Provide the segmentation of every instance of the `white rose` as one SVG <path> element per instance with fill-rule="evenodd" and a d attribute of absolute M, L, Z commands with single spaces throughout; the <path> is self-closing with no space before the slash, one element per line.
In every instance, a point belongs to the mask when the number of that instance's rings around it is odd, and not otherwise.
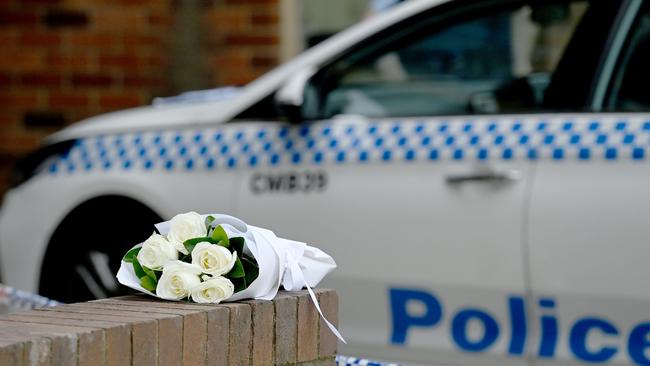
<path fill-rule="evenodd" d="M 229 279 L 219 276 L 205 281 L 194 287 L 191 291 L 191 296 L 192 300 L 198 303 L 218 303 L 231 297 L 234 292 L 234 285 Z"/>
<path fill-rule="evenodd" d="M 176 260 L 174 261 L 169 261 L 163 268 L 162 274 L 157 284 L 156 293 L 159 297 L 170 300 L 178 300 L 189 296 L 192 289 L 201 283 L 200 275 L 202 270 L 194 265 Z"/>
<path fill-rule="evenodd" d="M 228 273 L 233 267 L 237 259 L 237 255 L 236 252 L 231 253 L 227 248 L 206 242 L 201 242 L 196 245 L 192 251 L 192 264 L 196 265 L 201 268 L 203 272 L 211 275 L 216 276 Z"/>
<path fill-rule="evenodd" d="M 140 264 L 154 270 L 159 270 L 170 260 L 174 260 L 178 259 L 178 252 L 173 245 L 162 236 L 154 233 L 142 244 L 142 247 L 137 256 L 137 259 Z"/>
<path fill-rule="evenodd" d="M 199 213 L 193 212 L 187 212 L 189 213 L 179 214 L 173 217 L 170 222 L 170 228 L 167 234 L 167 238 L 174 246 L 178 251 L 184 254 L 188 254 L 187 249 L 182 245 L 186 240 L 199 237 L 205 237 L 207 234 L 207 229 L 204 221 Z"/>

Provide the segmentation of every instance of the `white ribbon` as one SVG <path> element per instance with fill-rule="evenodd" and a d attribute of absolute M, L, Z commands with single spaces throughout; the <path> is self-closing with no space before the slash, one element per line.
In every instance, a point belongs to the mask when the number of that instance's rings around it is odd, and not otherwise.
<path fill-rule="evenodd" d="M 318 301 L 313 291 L 305 279 L 303 272 L 298 262 L 294 257 L 290 251 L 287 255 L 287 267 L 284 274 L 283 283 L 285 290 L 290 291 L 297 291 L 302 290 L 303 286 L 307 288 L 310 297 L 320 316 L 333 334 L 341 341 L 346 344 L 347 343 L 338 330 L 324 315 L 321 309 Z"/>

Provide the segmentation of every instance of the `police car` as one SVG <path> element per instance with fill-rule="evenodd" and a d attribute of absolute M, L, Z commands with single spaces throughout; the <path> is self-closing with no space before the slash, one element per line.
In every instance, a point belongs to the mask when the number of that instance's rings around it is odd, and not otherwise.
<path fill-rule="evenodd" d="M 330 253 L 340 265 L 327 284 L 340 291 L 340 327 L 350 343 L 339 352 L 409 363 L 457 365 L 650 364 L 650 112 L 650 1 L 524 0 L 455 1 L 411 0 L 350 28 L 221 100 L 149 106 L 90 118 L 49 137 L 44 147 L 22 163 L 14 187 L 5 197 L 0 219 L 0 255 L 3 283 L 66 302 L 116 294 L 118 290 L 112 274 L 126 248 L 150 234 L 151 224 L 183 211 L 226 212 L 269 228 L 283 236 L 313 243 Z"/>

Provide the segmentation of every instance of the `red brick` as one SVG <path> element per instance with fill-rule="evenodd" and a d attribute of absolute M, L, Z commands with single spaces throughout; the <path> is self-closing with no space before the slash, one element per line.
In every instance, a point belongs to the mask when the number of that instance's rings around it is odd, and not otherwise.
<path fill-rule="evenodd" d="M 24 359 L 24 346 L 22 343 L 6 342 L 2 342 L 0 345 L 0 365 L 23 365 L 25 360 Z"/>
<path fill-rule="evenodd" d="M 318 358 L 318 332 L 319 315 L 307 291 L 300 291 L 300 296 L 298 298 L 298 310 L 297 355 L 298 362 L 309 361 L 314 360 Z"/>
<path fill-rule="evenodd" d="M 338 326 L 338 295 L 334 290 L 314 289 L 318 300 L 324 315 L 333 325 Z M 320 319 L 319 332 L 319 356 L 322 357 L 335 355 L 337 350 L 338 341 L 336 337 L 327 326 L 322 319 Z"/>
<path fill-rule="evenodd" d="M 274 57 L 255 56 L 251 58 L 251 63 L 253 67 L 257 67 L 267 69 L 274 67 L 278 64 L 278 59 Z"/>
<path fill-rule="evenodd" d="M 79 320 L 48 318 L 39 318 L 32 316 L 30 312 L 11 314 L 2 318 L 2 325 L 6 326 L 13 322 L 15 322 L 22 327 L 30 327 L 41 332 L 50 328 L 49 332 L 56 332 L 60 327 L 59 333 L 66 333 L 78 335 L 78 365 L 81 366 L 99 364 L 103 363 L 105 356 L 105 334 L 102 328 L 111 327 L 111 323 L 97 321 L 85 320 L 82 326 L 77 326 L 80 322 Z M 70 359 L 71 356 L 61 355 L 61 359 Z M 55 353 L 54 360 L 58 358 Z M 53 364 L 58 364 L 54 361 Z"/>
<path fill-rule="evenodd" d="M 138 57 L 133 54 L 122 54 L 118 55 L 99 55 L 99 65 L 102 67 L 116 67 L 128 69 L 129 68 L 135 68 L 143 63 L 142 59 Z"/>
<path fill-rule="evenodd" d="M 18 33 L 16 29 L 14 28 L 1 28 L 0 26 L 0 43 L 4 48 L 8 48 L 15 45 L 19 45 L 18 38 Z"/>
<path fill-rule="evenodd" d="M 3 108 L 3 110 L 0 110 L 0 125 L 4 128 L 13 127 L 18 126 L 21 122 L 22 111 L 18 110 L 8 110 L 7 108 Z"/>
<path fill-rule="evenodd" d="M 0 71 L 0 87 L 3 87 L 12 84 L 14 80 L 14 76 L 11 73 Z"/>
<path fill-rule="evenodd" d="M 100 312 L 85 309 L 81 306 L 72 304 L 74 305 L 64 305 L 51 308 L 40 309 L 30 313 L 30 316 L 47 318 L 66 319 L 78 320 L 78 323 L 84 323 L 89 320 L 106 322 L 109 326 L 104 326 L 105 330 L 105 336 L 106 350 L 110 350 L 105 355 L 107 365 L 121 365 L 131 363 L 131 327 L 123 324 L 127 322 L 135 323 L 143 320 L 150 320 L 152 317 L 142 316 L 124 316 L 124 314 L 117 312 L 104 311 Z"/>
<path fill-rule="evenodd" d="M 163 46 L 163 38 L 159 35 L 148 35 L 133 33 L 128 33 L 123 36 L 122 39 L 124 45 L 127 50 L 140 50 L 144 48 L 155 48 Z"/>
<path fill-rule="evenodd" d="M 142 96 L 138 94 L 129 94 L 125 93 L 122 94 L 101 95 L 99 99 L 99 105 L 101 108 L 112 109 L 117 109 L 133 107 L 141 105 L 144 103 Z"/>
<path fill-rule="evenodd" d="M 71 46 L 84 47 L 101 48 L 103 49 L 111 47 L 121 47 L 122 43 L 122 36 L 115 34 L 98 33 L 88 32 L 74 32 L 67 35 L 67 40 L 63 40 L 63 42 Z"/>
<path fill-rule="evenodd" d="M 129 6 L 146 6 L 147 9 L 156 8 L 165 8 L 168 6 L 165 2 L 157 0 L 120 0 L 116 1 L 114 0 L 110 2 L 113 3 L 117 2 L 122 5 Z"/>
<path fill-rule="evenodd" d="M 213 57 L 212 60 L 212 65 L 218 70 L 228 70 L 229 73 L 235 71 L 240 72 L 245 70 L 250 63 L 250 57 L 245 53 L 241 51 L 232 51 Z"/>
<path fill-rule="evenodd" d="M 130 33 L 143 28 L 147 25 L 148 17 L 146 12 L 136 8 L 127 8 L 116 7 L 112 8 L 104 8 L 94 13 L 92 17 L 92 23 L 93 29 L 104 31 L 121 31 L 128 30 Z"/>
<path fill-rule="evenodd" d="M 164 58 L 158 55 L 146 55 L 142 57 L 142 65 L 146 67 L 147 67 L 147 69 L 155 68 L 159 68 L 165 66 L 166 66 L 166 62 Z"/>
<path fill-rule="evenodd" d="M 158 331 L 156 322 L 143 322 L 132 325 L 132 365 L 155 365 L 158 358 Z"/>
<path fill-rule="evenodd" d="M 5 26 L 10 26 L 14 25 L 23 26 L 33 26 L 38 23 L 39 17 L 38 13 L 35 9 L 31 10 L 22 10 L 4 9 L 0 9 L 0 27 Z"/>
<path fill-rule="evenodd" d="M 158 322 L 158 364 L 162 366 L 169 365 L 181 365 L 182 347 L 183 320 L 179 315 L 166 313 L 153 312 L 151 311 L 143 312 L 141 307 L 115 306 L 109 306 L 92 303 L 82 303 L 69 305 L 59 306 L 51 309 L 51 311 L 61 311 L 92 314 L 100 317 L 108 315 L 113 316 L 117 316 L 124 321 L 134 322 L 135 321 L 156 319 Z M 130 364 L 131 360 L 131 345 L 129 341 L 128 346 L 128 350 L 122 346 L 122 353 L 128 352 L 128 360 L 117 358 L 125 355 L 120 355 L 117 345 L 106 346 L 109 349 L 117 351 L 107 355 L 107 364 L 112 365 Z M 110 340 L 114 343 L 120 340 Z"/>
<path fill-rule="evenodd" d="M 47 366 L 51 365 L 51 353 L 52 341 L 45 337 L 28 335 L 23 332 L 17 332 L 13 329 L 0 329 L 0 344 L 5 343 L 22 343 L 23 347 L 23 354 L 25 365 L 36 366 Z M 0 365 L 5 365 L 4 361 L 0 360 Z"/>
<path fill-rule="evenodd" d="M 251 23 L 254 25 L 274 25 L 279 24 L 279 18 L 277 15 L 273 14 L 251 14 L 250 19 Z"/>
<path fill-rule="evenodd" d="M 76 86 L 81 86 L 102 87 L 109 86 L 114 83 L 113 77 L 111 75 L 102 73 L 77 73 L 72 76 L 72 83 Z"/>
<path fill-rule="evenodd" d="M 165 85 L 165 80 L 158 76 L 140 76 L 126 75 L 123 80 L 124 87 L 130 88 L 128 87 L 140 88 L 159 88 Z"/>
<path fill-rule="evenodd" d="M 52 107 L 59 108 L 79 108 L 86 107 L 89 103 L 89 99 L 87 95 L 83 93 L 65 92 L 57 91 L 53 91 L 49 96 L 49 103 Z"/>
<path fill-rule="evenodd" d="M 221 33 L 227 32 L 231 33 L 234 31 L 243 30 L 250 27 L 250 19 L 249 12 L 245 9 L 233 7 L 231 8 L 225 8 L 212 11 L 204 16 L 205 21 L 208 27 L 213 29 L 214 32 Z"/>
<path fill-rule="evenodd" d="M 244 85 L 255 79 L 256 79 L 256 74 L 252 72 L 242 71 L 244 72 L 230 72 L 224 75 L 220 75 L 218 84 L 230 85 L 234 85 L 236 86 L 240 85 Z"/>
<path fill-rule="evenodd" d="M 251 305 L 252 313 L 252 327 L 253 331 L 252 338 L 252 364 L 255 366 L 262 366 L 273 365 L 274 358 L 275 314 L 274 305 L 272 301 L 258 300 L 250 300 L 246 302 Z"/>
<path fill-rule="evenodd" d="M 23 49 L 19 51 L 15 50 L 2 49 L 0 52 L 0 69 L 16 71 L 31 71 L 45 68 L 44 57 L 43 52 L 38 49 Z"/>
<path fill-rule="evenodd" d="M 158 347 L 159 351 L 158 358 L 158 366 L 175 366 L 182 365 L 183 357 L 182 344 L 183 346 L 183 318 L 177 317 L 172 318 L 167 318 L 158 320 Z"/>
<path fill-rule="evenodd" d="M 55 32 L 33 31 L 28 31 L 20 34 L 19 41 L 23 46 L 34 46 L 45 47 L 50 46 L 54 47 L 60 45 L 60 35 Z"/>
<path fill-rule="evenodd" d="M 131 363 L 131 327 L 126 325 L 116 325 L 105 330 L 105 349 L 108 350 L 105 355 L 106 366 L 115 366 L 127 364 Z"/>
<path fill-rule="evenodd" d="M 229 46 L 268 46 L 273 45 L 273 46 L 278 44 L 278 37 L 275 35 L 227 35 L 226 38 L 226 44 Z"/>
<path fill-rule="evenodd" d="M 230 331 L 230 309 L 226 305 L 212 308 L 207 314 L 207 347 L 208 351 L 206 360 L 208 365 L 223 366 L 227 366 L 229 359 L 229 342 L 225 341 L 229 339 Z"/>
<path fill-rule="evenodd" d="M 275 328 L 275 364 L 292 364 L 296 362 L 297 356 L 297 298 L 281 291 L 274 300 L 276 321 Z"/>
<path fill-rule="evenodd" d="M 60 52 L 56 51 L 54 52 L 50 52 L 47 58 L 49 66 L 58 69 L 73 70 L 77 70 L 85 68 L 92 64 L 92 60 L 90 56 L 81 52 Z"/>
<path fill-rule="evenodd" d="M 197 329 L 196 323 L 206 323 L 204 314 L 200 313 L 196 306 L 188 308 L 185 304 L 168 302 L 152 301 L 140 296 L 127 297 L 99 300 L 83 304 L 84 308 L 91 308 L 97 311 L 104 311 L 108 310 L 134 314 L 138 316 L 143 316 L 142 309 L 146 308 L 150 316 L 159 317 L 164 316 L 165 320 L 158 320 L 158 365 L 180 365 L 183 361 L 183 345 L 185 341 L 191 343 L 186 347 L 197 347 L 196 342 L 197 334 L 190 329 Z M 187 322 L 183 319 L 175 320 L 170 320 L 172 315 L 181 315 L 185 317 L 195 317 Z M 199 326 L 203 332 L 207 333 L 205 326 Z M 198 341 L 204 343 L 197 346 L 205 348 L 205 341 Z M 200 339 L 208 335 L 197 335 Z"/>
<path fill-rule="evenodd" d="M 151 26 L 163 27 L 167 27 L 171 25 L 172 23 L 172 17 L 168 14 L 150 14 L 148 18 L 148 21 Z"/>
<path fill-rule="evenodd" d="M 28 73 L 22 75 L 20 79 L 22 84 L 28 86 L 35 86 L 56 87 L 61 85 L 62 81 L 62 76 L 55 73 Z"/>
<path fill-rule="evenodd" d="M 113 308 L 120 307 L 118 308 L 141 309 L 146 307 L 148 312 L 154 312 L 158 313 L 183 315 L 192 314 L 205 311 L 205 306 L 198 305 L 179 302 L 163 301 L 145 296 L 135 295 L 128 295 L 119 297 L 90 301 L 87 306 L 99 307 L 106 308 L 106 307 Z"/>
<path fill-rule="evenodd" d="M 33 107 L 38 105 L 38 97 L 34 93 L 18 92 L 10 92 L 6 93 L 0 92 L 0 104 L 5 108 L 26 108 Z"/>
<path fill-rule="evenodd" d="M 49 346 L 47 352 L 45 359 L 45 365 L 70 364 L 77 364 L 78 336 L 71 328 L 44 324 L 34 324 L 28 323 L 23 326 L 16 322 L 3 322 L 2 326 L 2 330 L 33 339 L 46 337 L 50 340 L 49 344 L 39 344 L 36 346 Z M 36 359 L 37 362 L 39 357 L 28 357 L 29 361 Z M 75 332 L 78 328 L 73 328 Z"/>
<path fill-rule="evenodd" d="M 206 346 L 207 344 L 207 317 L 205 313 L 198 313 L 194 314 L 189 314 L 184 316 L 183 327 L 183 348 L 182 352 L 183 358 L 183 364 L 188 365 L 194 365 L 205 364 L 207 352 Z"/>
<path fill-rule="evenodd" d="M 249 305 L 240 303 L 228 303 L 221 305 L 230 308 L 230 333 L 228 338 L 229 342 L 229 354 L 228 365 L 248 365 L 252 347 L 252 329 L 251 308 Z"/>
<path fill-rule="evenodd" d="M 45 134 L 38 134 L 34 132 L 28 134 L 16 133 L 15 131 L 10 133 L 5 132 L 0 135 L 0 154 L 8 154 L 11 156 L 18 156 L 23 155 L 32 151 L 39 146 L 41 141 Z"/>
<path fill-rule="evenodd" d="M 61 0 L 21 0 L 21 3 L 25 4 L 42 5 L 53 5 L 57 4 L 61 2 Z"/>

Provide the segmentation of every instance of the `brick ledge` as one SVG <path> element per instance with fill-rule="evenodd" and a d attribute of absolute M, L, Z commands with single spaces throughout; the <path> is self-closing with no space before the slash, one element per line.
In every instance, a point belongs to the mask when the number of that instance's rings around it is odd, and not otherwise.
<path fill-rule="evenodd" d="M 337 347 L 336 338 L 320 319 L 307 291 L 280 292 L 273 301 L 253 300 L 215 305 L 205 305 L 163 301 L 143 295 L 134 295 L 59 306 L 0 316 L 0 365 L 171 365 L 333 365 Z M 321 308 L 330 321 L 337 323 L 338 297 L 335 291 L 327 289 L 315 289 Z"/>

